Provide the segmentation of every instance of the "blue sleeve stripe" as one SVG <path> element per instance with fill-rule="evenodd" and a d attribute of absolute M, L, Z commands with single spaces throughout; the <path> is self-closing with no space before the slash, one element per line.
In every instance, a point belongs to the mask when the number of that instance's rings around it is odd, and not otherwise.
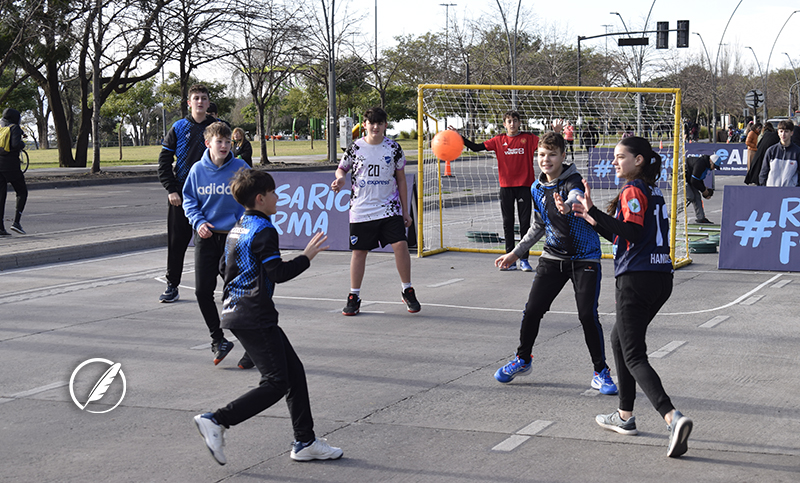
<path fill-rule="evenodd" d="M 263 260 L 262 264 L 270 261 L 276 259 L 280 258 L 280 255 L 278 254 L 276 254 Z"/>
<path fill-rule="evenodd" d="M 165 150 L 172 152 L 176 152 L 175 151 L 174 149 L 171 149 L 165 146 L 162 146 L 162 149 Z"/>

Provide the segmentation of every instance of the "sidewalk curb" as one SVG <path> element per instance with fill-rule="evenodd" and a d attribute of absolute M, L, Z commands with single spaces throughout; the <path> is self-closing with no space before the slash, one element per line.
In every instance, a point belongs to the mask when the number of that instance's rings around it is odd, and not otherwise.
<path fill-rule="evenodd" d="M 92 258 L 134 251 L 165 247 L 167 243 L 167 233 L 143 236 L 124 239 L 110 240 L 86 244 L 82 246 L 66 246 L 54 248 L 35 250 L 28 252 L 0 255 L 0 271 L 70 261 Z"/>

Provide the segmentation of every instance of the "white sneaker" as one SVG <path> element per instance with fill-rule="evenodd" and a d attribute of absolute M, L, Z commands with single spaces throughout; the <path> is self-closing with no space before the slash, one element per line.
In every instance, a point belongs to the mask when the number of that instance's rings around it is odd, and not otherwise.
<path fill-rule="evenodd" d="M 221 465 L 225 465 L 227 461 L 223 452 L 225 428 L 214 422 L 212 412 L 194 416 L 195 423 L 206 445 L 214 459 Z"/>
<path fill-rule="evenodd" d="M 318 438 L 310 443 L 302 443 L 296 441 L 292 443 L 293 447 L 289 457 L 296 461 L 308 461 L 318 459 L 318 460 L 335 459 L 342 457 L 343 451 L 339 448 L 333 447 L 328 444 L 326 439 L 322 438 Z"/>
<path fill-rule="evenodd" d="M 516 271 L 517 269 L 517 264 L 515 261 L 514 263 L 510 265 L 506 268 L 500 268 L 500 271 Z"/>

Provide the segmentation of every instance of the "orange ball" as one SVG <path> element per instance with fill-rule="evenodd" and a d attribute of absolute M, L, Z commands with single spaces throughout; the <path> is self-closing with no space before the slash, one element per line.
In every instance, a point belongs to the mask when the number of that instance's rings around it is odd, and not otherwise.
<path fill-rule="evenodd" d="M 440 132 L 435 135 L 432 141 L 432 149 L 435 156 L 444 161 L 452 161 L 458 158 L 462 153 L 464 145 L 462 137 L 455 131 L 449 129 Z"/>

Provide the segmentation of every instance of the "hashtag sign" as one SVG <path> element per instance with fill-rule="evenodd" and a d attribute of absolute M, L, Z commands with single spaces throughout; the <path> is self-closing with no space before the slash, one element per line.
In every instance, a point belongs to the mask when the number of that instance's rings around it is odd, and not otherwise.
<path fill-rule="evenodd" d="M 596 164 L 594 169 L 595 175 L 599 178 L 606 178 L 611 172 L 613 168 L 611 161 L 607 160 L 600 160 L 599 164 Z"/>
<path fill-rule="evenodd" d="M 735 225 L 744 229 L 733 232 L 735 236 L 740 237 L 740 246 L 747 246 L 750 239 L 753 239 L 752 246 L 754 248 L 758 247 L 762 238 L 768 238 L 772 235 L 772 231 L 766 229 L 776 227 L 776 222 L 769 219 L 771 215 L 769 212 L 764 212 L 759 220 L 757 220 L 758 212 L 753 210 L 748 219 L 737 221 Z"/>

